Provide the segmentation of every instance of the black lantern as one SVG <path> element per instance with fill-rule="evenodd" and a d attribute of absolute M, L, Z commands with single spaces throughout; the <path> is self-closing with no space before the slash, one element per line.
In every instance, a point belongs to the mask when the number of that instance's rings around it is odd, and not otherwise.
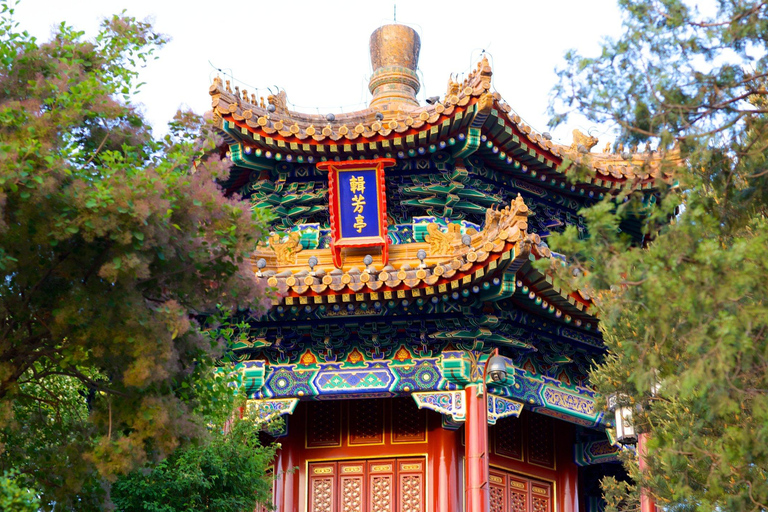
<path fill-rule="evenodd" d="M 620 443 L 626 445 L 632 444 L 633 445 L 637 443 L 638 437 L 634 427 L 633 416 L 633 412 L 630 403 L 631 401 L 629 396 L 619 393 L 613 393 L 607 397 L 607 407 L 615 416 L 615 422 L 616 440 Z"/>

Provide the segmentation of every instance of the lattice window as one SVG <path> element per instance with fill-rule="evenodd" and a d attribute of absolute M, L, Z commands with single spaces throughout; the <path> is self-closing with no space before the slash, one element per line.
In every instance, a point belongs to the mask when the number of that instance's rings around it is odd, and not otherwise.
<path fill-rule="evenodd" d="M 548 506 L 549 504 L 548 500 L 538 497 L 533 497 L 533 512 L 548 512 L 549 510 Z"/>
<path fill-rule="evenodd" d="M 422 509 L 422 500 L 421 496 L 422 492 L 421 477 L 417 475 L 410 475 L 402 478 L 401 485 L 401 506 L 400 510 L 403 512 L 420 512 Z"/>
<path fill-rule="evenodd" d="M 505 418 L 498 421 L 494 428 L 495 434 L 495 450 L 496 454 L 518 460 L 523 460 L 523 443 L 522 420 L 518 418 Z"/>
<path fill-rule="evenodd" d="M 332 478 L 317 478 L 312 480 L 311 499 L 312 508 L 313 512 L 333 512 L 333 485 L 334 483 Z"/>
<path fill-rule="evenodd" d="M 422 442 L 426 441 L 426 411 L 418 408 L 413 399 L 410 398 L 392 399 L 392 443 L 407 443 Z"/>
<path fill-rule="evenodd" d="M 398 508 L 399 512 L 422 512 L 425 510 L 424 501 L 424 468 L 425 464 L 423 459 L 414 459 L 406 460 L 400 459 L 398 462 L 399 486 L 399 495 Z"/>
<path fill-rule="evenodd" d="M 372 477 L 371 489 L 370 493 L 371 497 L 371 512 L 390 512 L 392 509 L 392 477 L 387 475 L 386 475 Z"/>
<path fill-rule="evenodd" d="M 554 436 L 554 426 L 552 418 L 539 414 L 528 414 L 529 426 L 528 461 L 534 464 L 554 469 L 555 465 Z"/>
<path fill-rule="evenodd" d="M 362 478 L 342 478 L 341 501 L 341 512 L 361 512 L 363 509 L 363 485 Z"/>
<path fill-rule="evenodd" d="M 551 492 L 551 486 L 537 483 L 531 483 L 532 503 L 532 508 L 533 512 L 550 512 L 552 499 Z"/>
<path fill-rule="evenodd" d="M 510 491 L 510 512 L 528 512 L 527 505 L 527 495 L 516 491 Z"/>
<path fill-rule="evenodd" d="M 491 512 L 506 512 L 504 504 L 504 488 L 496 485 L 491 484 Z"/>
<path fill-rule="evenodd" d="M 372 400 L 357 400 L 348 404 L 349 432 L 349 445 L 374 444 L 381 444 L 384 442 L 383 435 L 383 429 L 384 425 L 383 412 L 384 400 L 370 399 Z"/>
<path fill-rule="evenodd" d="M 328 447 L 341 446 L 341 401 L 331 401 L 329 402 L 309 402 L 307 414 L 307 447 Z"/>

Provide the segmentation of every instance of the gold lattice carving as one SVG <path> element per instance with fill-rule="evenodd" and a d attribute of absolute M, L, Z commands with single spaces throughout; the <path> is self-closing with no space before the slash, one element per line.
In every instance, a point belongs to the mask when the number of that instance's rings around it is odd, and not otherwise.
<path fill-rule="evenodd" d="M 500 487 L 494 486 L 490 486 L 490 512 L 504 512 L 504 499 L 503 501 L 504 493 L 504 489 Z"/>
<path fill-rule="evenodd" d="M 597 137 L 587 135 L 575 128 L 572 133 L 573 133 L 573 141 L 569 149 L 571 151 L 578 151 L 578 146 L 583 145 L 588 153 L 592 148 L 597 145 L 598 141 L 599 141 Z"/>
<path fill-rule="evenodd" d="M 362 510 L 362 489 L 361 478 L 348 478 L 343 480 L 342 491 L 342 512 L 358 512 Z"/>
<path fill-rule="evenodd" d="M 392 495 L 391 476 L 380 476 L 378 477 L 374 477 L 371 492 L 371 497 L 372 507 L 371 512 L 389 512 L 391 509 Z"/>
<path fill-rule="evenodd" d="M 533 497 L 533 512 L 549 512 L 549 506 L 548 508 L 549 501 L 548 499 L 537 497 Z"/>
<path fill-rule="evenodd" d="M 312 485 L 312 494 L 313 512 L 332 512 L 332 478 L 323 478 L 321 479 L 314 479 Z"/>
<path fill-rule="evenodd" d="M 300 242 L 300 233 L 296 231 L 289 233 L 288 239 L 284 242 L 281 242 L 281 238 L 279 234 L 274 234 L 269 237 L 269 244 L 276 256 L 278 265 L 295 264 L 297 254 L 301 251 L 303 247 Z"/>
<path fill-rule="evenodd" d="M 409 475 L 402 478 L 401 491 L 401 512 L 422 512 L 422 490 L 421 475 Z"/>
<path fill-rule="evenodd" d="M 527 512 L 527 507 L 526 503 L 528 495 L 516 492 L 510 492 L 510 512 Z"/>

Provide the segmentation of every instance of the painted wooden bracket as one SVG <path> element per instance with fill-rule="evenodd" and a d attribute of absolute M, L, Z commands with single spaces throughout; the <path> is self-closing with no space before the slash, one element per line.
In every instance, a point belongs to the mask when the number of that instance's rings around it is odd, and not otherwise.
<path fill-rule="evenodd" d="M 275 437 L 282 437 L 287 435 L 287 422 L 276 422 L 275 420 L 284 415 L 293 413 L 299 401 L 298 397 L 290 399 L 272 399 L 248 400 L 246 406 L 248 411 L 254 412 L 259 422 L 264 425 L 263 430 Z"/>
<path fill-rule="evenodd" d="M 464 396 L 465 392 L 463 390 L 459 391 L 427 392 L 420 392 L 412 393 L 413 398 L 420 409 L 425 408 L 435 411 L 446 416 L 450 416 L 454 422 L 463 422 L 466 417 L 466 405 Z"/>
<path fill-rule="evenodd" d="M 494 425 L 498 419 L 509 417 L 518 417 L 524 408 L 524 404 L 512 400 L 489 393 L 487 398 L 488 412 L 488 424 Z"/>

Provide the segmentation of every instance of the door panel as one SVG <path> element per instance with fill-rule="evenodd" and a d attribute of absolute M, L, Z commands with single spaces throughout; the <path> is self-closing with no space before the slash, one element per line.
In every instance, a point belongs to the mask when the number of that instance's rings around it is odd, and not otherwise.
<path fill-rule="evenodd" d="M 383 460 L 368 463 L 369 473 L 369 512 L 394 512 L 394 486 L 395 460 Z"/>
<path fill-rule="evenodd" d="M 339 497 L 340 501 L 339 508 L 340 512 L 364 512 L 364 507 L 365 467 L 364 462 L 344 462 L 339 464 Z"/>
<path fill-rule="evenodd" d="M 552 512 L 552 484 L 530 479 L 523 476 L 496 469 L 490 469 L 490 490 L 491 512 Z"/>
<path fill-rule="evenodd" d="M 309 473 L 308 483 L 309 505 L 309 512 L 425 512 L 425 458 L 413 458 L 310 463 L 308 467 Z"/>
<path fill-rule="evenodd" d="M 322 463 L 320 464 L 310 464 L 309 469 L 310 509 L 314 512 L 335 512 L 335 507 L 337 467 L 336 463 Z"/>
<path fill-rule="evenodd" d="M 425 485 L 424 478 L 424 469 L 425 464 L 424 459 L 398 459 L 398 470 L 399 485 L 398 494 L 398 511 L 403 512 L 424 512 L 424 489 Z"/>

